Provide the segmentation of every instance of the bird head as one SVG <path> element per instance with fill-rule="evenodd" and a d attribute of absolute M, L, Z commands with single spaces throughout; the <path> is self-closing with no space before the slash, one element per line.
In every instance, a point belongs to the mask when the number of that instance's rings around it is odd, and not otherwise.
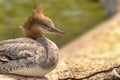
<path fill-rule="evenodd" d="M 37 9 L 33 10 L 32 14 L 28 19 L 23 26 L 23 27 L 25 31 L 27 36 L 39 36 L 45 33 L 55 33 L 64 34 L 64 32 L 54 27 L 54 24 L 52 20 L 44 15 L 43 13 L 43 9 L 39 6 Z"/>

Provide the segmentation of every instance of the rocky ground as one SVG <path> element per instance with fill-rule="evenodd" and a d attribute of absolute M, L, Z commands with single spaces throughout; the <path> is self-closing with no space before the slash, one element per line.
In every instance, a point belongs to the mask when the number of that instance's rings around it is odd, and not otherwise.
<path fill-rule="evenodd" d="M 57 80 L 59 79 L 64 80 L 71 79 L 86 80 L 120 80 L 120 14 L 117 14 L 117 15 L 110 19 L 110 20 L 103 23 L 98 26 L 94 29 L 90 31 L 81 37 L 75 40 L 61 49 L 61 60 L 59 63 L 57 68 L 47 76 L 51 80 Z"/>
<path fill-rule="evenodd" d="M 110 19 L 110 20 L 103 23 L 98 26 L 92 30 L 85 34 L 81 37 L 75 40 L 69 44 L 65 46 L 61 49 L 60 60 L 57 67 L 52 72 L 45 76 L 49 79 L 47 80 L 120 80 L 120 14 L 117 14 L 117 15 Z M 0 75 L 0 80 L 46 80 L 46 78 L 33 78 L 27 77 L 27 78 L 10 75 Z"/>

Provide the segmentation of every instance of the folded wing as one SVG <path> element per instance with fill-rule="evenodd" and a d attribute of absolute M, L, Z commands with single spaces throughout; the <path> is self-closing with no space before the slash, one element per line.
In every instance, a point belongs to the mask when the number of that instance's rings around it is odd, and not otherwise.
<path fill-rule="evenodd" d="M 36 54 L 36 50 L 39 49 L 37 48 L 41 46 L 37 44 L 34 40 L 27 38 L 17 38 L 19 39 L 14 39 L 3 41 L 0 42 L 0 61 L 4 61 L 2 62 L 16 59 L 20 59 L 33 56 Z"/>

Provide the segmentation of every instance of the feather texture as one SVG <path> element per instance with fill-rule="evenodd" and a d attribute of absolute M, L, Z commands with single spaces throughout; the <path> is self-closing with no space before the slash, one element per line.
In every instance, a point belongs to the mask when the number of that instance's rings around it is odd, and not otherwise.
<path fill-rule="evenodd" d="M 2 73 L 9 74 L 9 73 L 21 75 L 30 76 L 42 76 L 46 74 L 52 70 L 56 65 L 58 61 L 58 49 L 56 45 L 51 41 L 45 37 L 40 37 L 42 38 L 38 38 L 36 41 L 30 38 L 22 38 L 14 39 L 3 41 L 0 42 L 0 73 Z M 24 72 L 27 71 L 26 73 Z"/>

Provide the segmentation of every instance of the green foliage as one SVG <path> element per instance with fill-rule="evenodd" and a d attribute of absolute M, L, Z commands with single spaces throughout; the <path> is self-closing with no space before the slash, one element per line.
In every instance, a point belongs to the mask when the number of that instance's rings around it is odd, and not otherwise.
<path fill-rule="evenodd" d="M 39 4 L 41 4 L 44 9 L 44 13 L 54 21 L 56 27 L 60 28 L 60 29 L 65 31 L 66 33 L 66 35 L 46 35 L 55 42 L 60 46 L 61 46 L 67 43 L 75 38 L 80 35 L 81 35 L 88 30 L 92 28 L 97 24 L 104 20 L 104 12 L 99 2 L 96 2 L 92 0 L 50 0 L 38 0 Z M 22 37 L 23 35 L 22 29 L 21 31 L 19 27 L 20 26 L 21 26 L 29 15 L 30 15 L 32 11 L 35 6 L 36 2 L 35 0 L 1 0 L 0 3 L 0 11 L 1 9 L 0 16 L 0 40 L 8 39 L 13 38 Z"/>

